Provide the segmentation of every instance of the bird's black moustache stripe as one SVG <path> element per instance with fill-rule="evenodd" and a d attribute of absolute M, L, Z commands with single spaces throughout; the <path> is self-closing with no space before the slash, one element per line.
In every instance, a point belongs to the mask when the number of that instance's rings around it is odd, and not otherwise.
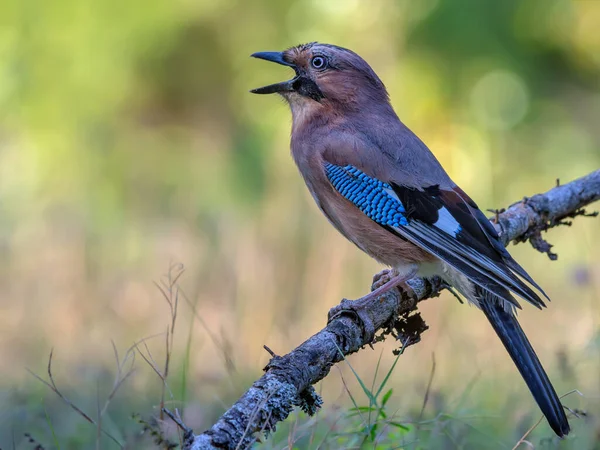
<path fill-rule="evenodd" d="M 315 82 L 311 79 L 304 76 L 300 76 L 296 78 L 293 84 L 293 88 L 297 93 L 301 95 L 312 99 L 318 102 L 320 102 L 324 97 L 323 93 Z"/>

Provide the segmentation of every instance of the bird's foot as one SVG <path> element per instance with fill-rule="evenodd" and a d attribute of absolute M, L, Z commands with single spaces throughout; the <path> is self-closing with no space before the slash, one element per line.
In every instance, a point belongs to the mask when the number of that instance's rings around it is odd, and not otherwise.
<path fill-rule="evenodd" d="M 372 291 L 387 283 L 393 276 L 394 274 L 392 269 L 384 269 L 378 273 L 373 276 L 373 279 L 371 289 Z"/>
<path fill-rule="evenodd" d="M 405 274 L 400 274 L 393 270 L 385 270 L 375 275 L 373 281 L 372 292 L 358 299 L 354 300 L 343 299 L 341 303 L 330 310 L 328 316 L 328 323 L 336 318 L 344 314 L 352 314 L 357 316 L 361 321 L 363 325 L 365 341 L 370 342 L 375 338 L 375 327 L 370 313 L 372 303 L 378 298 L 393 289 L 404 283 L 415 275 L 417 269 Z"/>
<path fill-rule="evenodd" d="M 353 315 L 357 317 L 362 324 L 364 337 L 364 341 L 369 343 L 375 338 L 375 327 L 369 311 L 368 302 L 362 302 L 363 298 L 355 300 L 351 300 L 343 298 L 341 303 L 330 309 L 328 315 L 328 323 L 343 315 Z"/>
<path fill-rule="evenodd" d="M 412 271 L 408 274 L 402 275 L 395 269 L 385 269 L 374 275 L 371 288 L 372 291 L 375 291 L 379 288 L 387 284 L 391 280 L 402 276 L 403 280 L 398 280 L 397 284 L 395 282 L 393 287 L 400 287 L 411 295 L 415 294 L 412 288 L 406 281 L 407 281 L 416 275 L 416 271 Z"/>

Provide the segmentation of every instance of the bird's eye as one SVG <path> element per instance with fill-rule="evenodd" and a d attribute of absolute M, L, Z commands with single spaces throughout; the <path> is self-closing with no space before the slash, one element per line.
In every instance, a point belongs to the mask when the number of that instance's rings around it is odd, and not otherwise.
<path fill-rule="evenodd" d="M 325 57 L 321 56 L 315 56 L 311 59 L 311 63 L 312 67 L 318 70 L 321 70 L 327 67 L 327 61 Z"/>

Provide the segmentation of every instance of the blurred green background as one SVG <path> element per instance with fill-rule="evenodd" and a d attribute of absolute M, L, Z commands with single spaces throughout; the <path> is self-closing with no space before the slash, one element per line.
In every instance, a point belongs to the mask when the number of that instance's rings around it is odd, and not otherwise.
<path fill-rule="evenodd" d="M 47 449 L 120 448 L 26 372 L 27 367 L 44 378 L 50 349 L 54 349 L 53 374 L 61 392 L 95 420 L 113 386 L 116 368 L 111 339 L 122 357 L 133 343 L 147 337 L 148 349 L 161 368 L 165 357 L 165 331 L 171 322 L 169 307 L 155 285 L 174 263 L 185 265 L 165 397 L 168 407 L 181 409 L 185 422 L 198 432 L 207 427 L 257 378 L 268 359 L 263 343 L 283 355 L 326 324 L 326 312 L 343 297 L 356 298 L 368 291 L 372 274 L 382 269 L 338 235 L 316 209 L 289 155 L 290 115 L 284 102 L 272 96 L 252 96 L 247 90 L 290 77 L 289 70 L 248 58 L 254 51 L 275 50 L 314 40 L 350 47 L 366 59 L 386 83 L 398 114 L 431 148 L 456 182 L 484 208 L 499 208 L 600 167 L 600 0 L 381 0 L 289 1 L 267 0 L 4 0 L 0 7 L 0 449 L 33 449 L 26 432 Z M 394 389 L 387 412 L 408 429 L 393 427 L 362 448 L 512 448 L 541 415 L 504 350 L 479 312 L 445 294 L 420 308 L 431 329 L 401 357 L 388 385 Z M 568 395 L 564 403 L 588 414 L 572 421 L 573 435 L 560 444 L 544 422 L 528 438 L 535 448 L 599 449 L 600 423 L 600 221 L 582 218 L 547 235 L 559 257 L 556 263 L 523 244 L 510 250 L 554 300 L 544 312 L 526 306 L 519 317 L 561 395 L 578 388 L 584 396 Z M 348 411 L 353 405 L 342 380 L 359 405 L 369 404 L 347 363 L 341 365 L 320 386 L 326 405 L 316 422 L 295 414 L 263 448 L 351 448 L 359 448 L 362 438 L 360 417 Z M 162 381 L 138 353 L 135 373 L 125 381 L 102 415 L 102 427 L 126 448 L 154 448 L 140 420 L 178 442 L 169 424 L 151 425 L 161 399 Z M 380 356 L 380 378 L 394 361 L 391 341 L 348 358 L 361 379 L 370 385 Z M 434 354 L 436 368 L 427 405 L 421 410 Z"/>

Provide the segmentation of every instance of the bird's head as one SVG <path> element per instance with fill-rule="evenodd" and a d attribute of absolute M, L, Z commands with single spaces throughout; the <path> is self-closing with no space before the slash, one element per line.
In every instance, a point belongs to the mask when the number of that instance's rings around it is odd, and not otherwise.
<path fill-rule="evenodd" d="M 359 109 L 370 103 L 388 103 L 388 95 L 383 83 L 368 64 L 357 54 L 344 48 L 328 44 L 310 43 L 291 48 L 282 52 L 258 52 L 250 56 L 290 67 L 295 71 L 295 77 L 289 80 L 255 89 L 251 93 L 262 94 L 278 93 L 283 96 L 290 104 L 294 113 L 318 107 L 318 105 L 336 108 Z"/>

